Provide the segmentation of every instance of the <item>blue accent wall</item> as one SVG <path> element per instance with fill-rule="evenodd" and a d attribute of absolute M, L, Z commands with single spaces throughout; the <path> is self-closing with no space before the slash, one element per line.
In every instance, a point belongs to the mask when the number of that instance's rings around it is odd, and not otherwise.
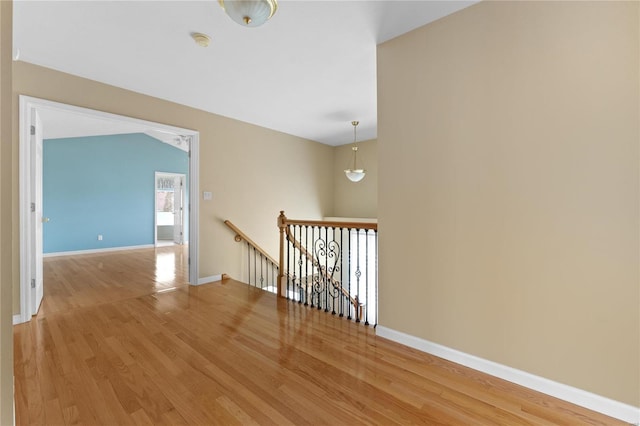
<path fill-rule="evenodd" d="M 51 219 L 43 227 L 43 251 L 49 253 L 154 244 L 154 204 L 156 171 L 188 174 L 188 154 L 145 134 L 132 134 L 55 139 L 45 139 L 43 146 L 43 216 Z M 98 234 L 103 235 L 103 241 L 97 241 Z"/>

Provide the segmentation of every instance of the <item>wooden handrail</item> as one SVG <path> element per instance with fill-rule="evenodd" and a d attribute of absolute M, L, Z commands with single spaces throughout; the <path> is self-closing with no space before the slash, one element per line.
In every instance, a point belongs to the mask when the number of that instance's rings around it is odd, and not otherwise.
<path fill-rule="evenodd" d="M 352 222 L 330 221 L 319 221 L 297 220 L 289 220 L 285 216 L 284 225 L 297 225 L 318 226 L 330 228 L 364 229 L 375 230 L 377 231 L 378 225 L 377 223 L 365 222 Z"/>
<path fill-rule="evenodd" d="M 226 225 L 237 234 L 234 236 L 236 242 L 240 242 L 243 240 L 245 241 L 255 249 L 277 267 L 279 267 L 279 263 L 273 258 L 263 249 L 256 243 L 252 240 L 245 234 L 236 226 L 231 222 L 229 220 L 225 220 L 224 223 Z"/>

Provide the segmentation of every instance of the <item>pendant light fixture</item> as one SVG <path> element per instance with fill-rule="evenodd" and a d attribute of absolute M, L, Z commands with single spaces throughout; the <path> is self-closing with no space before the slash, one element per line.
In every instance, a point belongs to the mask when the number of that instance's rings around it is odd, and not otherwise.
<path fill-rule="evenodd" d="M 366 172 L 363 168 L 358 168 L 357 163 L 357 153 L 359 147 L 355 146 L 356 140 L 356 130 L 359 123 L 358 121 L 352 121 L 351 123 L 354 129 L 354 146 L 352 147 L 353 155 L 353 159 L 352 163 L 352 167 L 344 170 L 346 176 L 350 181 L 354 182 L 358 182 L 362 180 L 365 176 Z"/>
<path fill-rule="evenodd" d="M 277 0 L 219 0 L 220 5 L 230 18 L 237 23 L 243 26 L 250 27 L 256 27 L 262 25 L 274 15 L 278 7 Z"/>

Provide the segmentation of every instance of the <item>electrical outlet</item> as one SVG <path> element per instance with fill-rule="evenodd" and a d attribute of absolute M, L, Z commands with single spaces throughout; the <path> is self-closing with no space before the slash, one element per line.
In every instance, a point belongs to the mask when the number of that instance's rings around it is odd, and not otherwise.
<path fill-rule="evenodd" d="M 103 239 L 103 235 L 101 234 L 100 233 L 97 237 L 98 241 L 102 241 Z"/>

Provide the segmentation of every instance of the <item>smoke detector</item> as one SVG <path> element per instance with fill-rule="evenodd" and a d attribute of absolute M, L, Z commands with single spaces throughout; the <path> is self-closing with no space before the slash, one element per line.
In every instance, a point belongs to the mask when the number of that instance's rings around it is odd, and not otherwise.
<path fill-rule="evenodd" d="M 202 33 L 194 32 L 195 33 L 191 33 L 191 36 L 197 45 L 203 47 L 208 47 L 210 43 L 211 39 L 208 35 Z"/>

